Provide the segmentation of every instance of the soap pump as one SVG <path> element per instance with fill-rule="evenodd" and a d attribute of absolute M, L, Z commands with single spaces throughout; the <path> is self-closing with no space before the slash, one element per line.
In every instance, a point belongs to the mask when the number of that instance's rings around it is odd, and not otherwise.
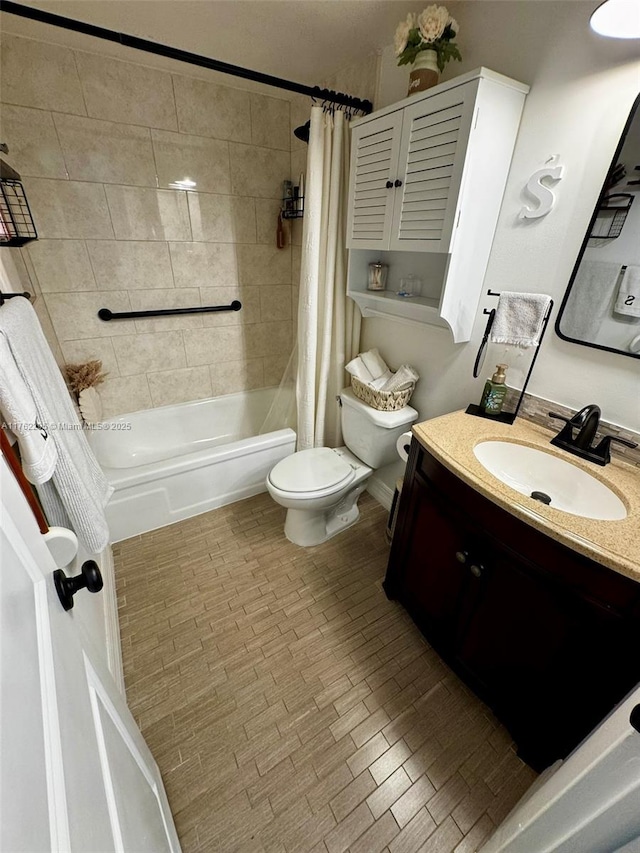
<path fill-rule="evenodd" d="M 496 367 L 496 371 L 491 378 L 486 381 L 482 396 L 480 403 L 480 408 L 486 415 L 497 415 L 501 413 L 507 391 L 507 387 L 505 382 L 508 365 L 499 363 Z"/>

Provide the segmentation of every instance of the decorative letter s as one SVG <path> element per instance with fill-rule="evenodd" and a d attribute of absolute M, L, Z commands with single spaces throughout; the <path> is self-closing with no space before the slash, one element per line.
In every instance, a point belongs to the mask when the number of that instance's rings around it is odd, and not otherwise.
<path fill-rule="evenodd" d="M 522 219 L 532 219 L 539 218 L 548 214 L 551 210 L 555 202 L 555 197 L 553 191 L 541 182 L 546 178 L 555 181 L 561 180 L 564 174 L 564 166 L 552 166 L 545 167 L 535 172 L 528 181 L 525 188 L 528 194 L 534 198 L 538 203 L 538 207 L 533 210 L 526 206 L 522 206 L 519 216 Z M 550 160 L 551 162 L 555 160 L 558 155 L 554 155 Z"/>

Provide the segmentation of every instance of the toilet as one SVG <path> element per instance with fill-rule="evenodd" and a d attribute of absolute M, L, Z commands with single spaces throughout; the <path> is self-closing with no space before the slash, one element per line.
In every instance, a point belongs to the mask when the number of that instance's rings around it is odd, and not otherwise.
<path fill-rule="evenodd" d="M 351 389 L 344 389 L 340 395 L 342 433 L 346 446 L 334 449 L 322 447 L 299 451 L 277 463 L 267 477 L 266 484 L 271 497 L 287 510 L 284 532 L 288 540 L 297 545 L 310 546 L 321 544 L 354 524 L 360 515 L 357 502 L 374 470 L 397 460 L 396 441 L 418 417 L 417 411 L 408 406 L 394 412 L 378 411 L 356 398 Z"/>

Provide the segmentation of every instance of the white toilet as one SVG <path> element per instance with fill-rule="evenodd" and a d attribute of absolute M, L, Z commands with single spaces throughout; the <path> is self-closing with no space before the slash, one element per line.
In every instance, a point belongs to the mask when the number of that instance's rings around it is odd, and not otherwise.
<path fill-rule="evenodd" d="M 345 389 L 340 393 L 342 430 L 346 446 L 337 449 L 317 448 L 297 452 L 277 463 L 266 479 L 267 489 L 275 501 L 288 509 L 284 531 L 288 540 L 297 545 L 306 546 L 318 545 L 336 535 L 356 522 L 359 516 L 357 501 L 374 469 L 382 467 L 397 459 L 396 441 L 418 417 L 417 411 L 409 406 L 394 412 L 377 411 L 356 398 L 351 389 Z"/>

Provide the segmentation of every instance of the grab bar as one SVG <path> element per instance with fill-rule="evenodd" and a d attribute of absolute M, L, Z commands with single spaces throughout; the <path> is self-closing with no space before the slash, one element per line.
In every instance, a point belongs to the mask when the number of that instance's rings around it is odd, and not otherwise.
<path fill-rule="evenodd" d="M 235 300 L 229 305 L 213 306 L 189 308 L 180 308 L 162 309 L 141 311 L 119 312 L 113 312 L 109 309 L 105 308 L 101 308 L 98 312 L 98 317 L 104 321 L 141 318 L 150 317 L 204 313 L 220 312 L 225 311 L 240 311 L 242 307 L 241 301 Z"/>

